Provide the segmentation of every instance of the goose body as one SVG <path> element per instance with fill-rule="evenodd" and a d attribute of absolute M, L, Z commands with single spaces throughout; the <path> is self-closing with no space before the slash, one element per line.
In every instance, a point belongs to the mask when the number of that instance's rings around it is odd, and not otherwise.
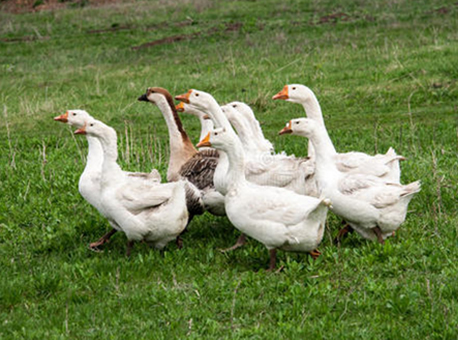
<path fill-rule="evenodd" d="M 336 167 L 341 171 L 356 174 L 358 173 L 372 175 L 394 182 L 400 183 L 400 172 L 399 161 L 405 158 L 396 154 L 391 146 L 386 154 L 378 154 L 373 156 L 360 152 L 336 153 L 333 157 Z M 325 128 L 325 125 L 320 105 L 315 95 L 311 89 L 301 84 L 293 84 L 289 85 L 285 85 L 282 91 L 273 96 L 273 99 L 279 99 L 301 104 L 304 107 L 307 117 L 313 120 Z M 311 158 L 315 159 L 315 153 L 313 143 L 309 141 L 308 151 Z"/>
<path fill-rule="evenodd" d="M 127 173 L 123 172 L 117 163 L 117 138 L 114 130 L 98 120 L 90 119 L 85 126 L 74 132 L 78 134 L 85 134 L 98 139 L 102 146 L 104 154 L 101 175 L 101 204 L 106 216 L 110 222 L 116 223 L 129 239 L 128 250 L 129 255 L 133 241 L 145 241 L 160 250 L 170 241 L 176 239 L 185 228 L 188 220 L 188 210 L 186 197 L 187 183 L 182 181 L 172 183 L 160 184 L 153 180 L 149 181 L 135 181 Z"/>
<path fill-rule="evenodd" d="M 275 268 L 275 249 L 298 252 L 311 252 L 316 249 L 323 236 L 325 222 L 329 200 L 323 200 L 308 196 L 298 194 L 282 188 L 257 185 L 246 180 L 244 168 L 245 164 L 245 157 L 240 140 L 233 134 L 223 128 L 212 131 L 200 144 L 214 147 L 225 152 L 228 156 L 229 164 L 227 175 L 228 184 L 225 202 L 227 216 L 233 225 L 243 233 L 255 239 L 264 244 L 271 254 L 270 270 Z"/>
<path fill-rule="evenodd" d="M 420 181 L 404 185 L 368 174 L 361 174 L 343 173 L 337 167 L 334 159 L 336 152 L 324 126 L 311 119 L 299 118 L 290 121 L 288 125 L 281 132 L 286 132 L 306 137 L 311 140 L 316 151 L 316 177 L 321 193 L 332 200 L 332 211 L 343 218 L 348 222 L 350 226 L 366 239 L 377 240 L 381 243 L 397 229 L 405 219 L 408 205 L 414 194 L 420 191 Z"/>

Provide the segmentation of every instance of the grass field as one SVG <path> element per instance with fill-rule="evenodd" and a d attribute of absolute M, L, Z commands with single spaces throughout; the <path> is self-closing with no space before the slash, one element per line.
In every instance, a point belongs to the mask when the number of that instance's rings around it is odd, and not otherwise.
<path fill-rule="evenodd" d="M 456 203 L 458 176 L 458 6 L 455 1 L 397 0 L 367 1 L 239 1 L 126 1 L 100 7 L 71 5 L 59 10 L 17 14 L 0 12 L 0 165 L 0 339 L 170 339 L 174 338 L 333 339 L 458 339 L 458 217 Z M 339 151 L 385 152 L 390 145 L 409 160 L 402 163 L 402 183 L 422 180 L 422 191 L 412 200 L 406 221 L 394 237 L 383 246 L 352 235 L 337 248 L 331 242 L 341 223 L 330 213 L 325 237 L 320 248 L 323 254 L 316 262 L 306 255 L 279 252 L 279 264 L 286 267 L 280 274 L 265 273 L 269 256 L 264 246 L 252 240 L 242 249 L 225 255 L 217 249 L 231 245 L 238 235 L 227 219 L 203 215 L 193 220 L 181 251 L 171 244 L 163 254 L 139 244 L 129 259 L 125 257 L 126 236 L 117 233 L 101 253 L 89 251 L 87 245 L 109 229 L 107 222 L 77 193 L 77 181 L 84 167 L 86 140 L 74 137 L 71 129 L 51 119 L 69 109 L 82 108 L 118 130 L 121 166 L 129 171 L 146 171 L 157 167 L 165 179 L 168 156 L 167 129 L 158 108 L 136 101 L 148 86 L 161 86 L 178 95 L 192 87 L 212 93 L 220 103 L 243 100 L 253 107 L 267 137 L 281 150 L 301 156 L 306 154 L 306 139 L 276 135 L 289 119 L 305 116 L 301 105 L 270 100 L 287 83 L 303 83 L 314 90 L 321 104 L 329 132 Z M 195 143 L 199 134 L 198 121 L 186 115 L 182 122 Z"/>

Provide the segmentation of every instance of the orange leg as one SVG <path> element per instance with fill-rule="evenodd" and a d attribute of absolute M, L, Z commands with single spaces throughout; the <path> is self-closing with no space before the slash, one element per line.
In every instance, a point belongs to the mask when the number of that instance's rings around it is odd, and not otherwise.
<path fill-rule="evenodd" d="M 130 257 L 131 253 L 134 243 L 134 242 L 132 239 L 130 242 L 129 240 L 127 244 L 126 255 L 128 257 Z"/>
<path fill-rule="evenodd" d="M 321 252 L 317 249 L 310 251 L 309 253 L 315 261 L 321 254 Z"/>
<path fill-rule="evenodd" d="M 272 249 L 269 251 L 270 255 L 270 259 L 269 268 L 267 270 L 268 272 L 272 272 L 275 269 L 276 265 L 276 249 Z"/>
<path fill-rule="evenodd" d="M 100 238 L 98 241 L 91 243 L 90 242 L 89 248 L 94 249 L 108 242 L 112 235 L 113 235 L 118 231 L 114 228 Z"/>
<path fill-rule="evenodd" d="M 352 227 L 348 224 L 344 224 L 346 225 L 341 229 L 339 231 L 336 237 L 333 242 L 336 244 L 340 243 L 344 238 L 348 236 L 348 234 L 353 232 L 354 231 Z"/>
<path fill-rule="evenodd" d="M 372 229 L 377 237 L 377 239 L 380 244 L 384 244 L 384 241 L 381 229 L 379 229 L 381 228 L 377 226 L 373 228 Z"/>
<path fill-rule="evenodd" d="M 220 251 L 222 252 L 226 252 L 234 250 L 242 246 L 246 243 L 246 236 L 243 234 L 241 234 L 234 245 L 230 247 L 225 249 L 221 249 Z"/>
<path fill-rule="evenodd" d="M 177 236 L 176 239 L 176 244 L 178 248 L 178 249 L 182 249 L 183 245 L 183 241 L 180 236 Z"/>

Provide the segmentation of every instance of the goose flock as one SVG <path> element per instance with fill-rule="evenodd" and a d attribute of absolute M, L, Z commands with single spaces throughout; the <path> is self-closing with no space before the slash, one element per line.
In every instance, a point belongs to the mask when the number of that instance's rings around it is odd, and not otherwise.
<path fill-rule="evenodd" d="M 211 94 L 193 89 L 174 98 L 180 102 L 176 106 L 172 95 L 162 87 L 151 87 L 137 99 L 156 105 L 163 115 L 169 134 L 170 155 L 166 183 L 162 182 L 159 172 L 155 168 L 149 173 L 123 171 L 118 164 L 117 136 L 115 130 L 82 110 L 69 110 L 54 119 L 76 128 L 75 134 L 86 136 L 88 143 L 87 163 L 79 181 L 79 192 L 111 225 L 112 229 L 98 240 L 88 245 L 92 249 L 97 249 L 104 244 L 118 231 L 124 232 L 128 239 L 126 255 L 130 255 L 135 241 L 141 241 L 161 250 L 171 241 L 182 247 L 181 236 L 194 216 L 207 212 L 217 216 L 226 216 L 242 234 L 233 246 L 223 251 L 236 249 L 244 244 L 248 236 L 264 244 L 270 253 L 269 271 L 276 269 L 276 250 L 309 253 L 314 259 L 320 255 L 318 247 L 323 237 L 328 209 L 344 220 L 344 227 L 338 232 L 335 241 L 340 242 L 349 233 L 354 231 L 364 238 L 382 243 L 396 231 L 406 218 L 408 205 L 414 194 L 420 191 L 420 181 L 404 185 L 400 183 L 400 161 L 405 160 L 391 148 L 384 154 L 370 155 L 360 152 L 338 153 L 329 137 L 318 100 L 310 88 L 299 84 L 289 84 L 274 96 L 272 100 L 283 100 L 300 104 L 304 107 L 306 118 L 291 119 L 279 133 L 296 135 L 308 138 L 308 158 L 298 158 L 285 152 L 275 153 L 272 143 L 266 138 L 252 110 L 247 104 L 235 101 L 221 106 Z M 200 142 L 194 147 L 182 124 L 178 112 L 196 116 L 201 123 Z"/>

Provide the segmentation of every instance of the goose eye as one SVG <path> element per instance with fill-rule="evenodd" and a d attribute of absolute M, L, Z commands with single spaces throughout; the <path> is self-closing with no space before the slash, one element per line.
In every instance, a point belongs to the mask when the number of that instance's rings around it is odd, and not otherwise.
<path fill-rule="evenodd" d="M 196 93 L 195 96 L 198 97 L 199 95 L 199 93 Z"/>
<path fill-rule="evenodd" d="M 298 123 L 300 122 L 296 122 L 296 125 L 300 124 Z"/>
<path fill-rule="evenodd" d="M 74 113 L 73 112 L 73 116 L 76 116 L 78 114 Z"/>
<path fill-rule="evenodd" d="M 94 123 L 91 123 L 90 125 L 91 127 L 94 126 Z"/>
<path fill-rule="evenodd" d="M 217 136 L 219 134 L 215 132 L 214 135 Z"/>
<path fill-rule="evenodd" d="M 234 104 L 233 107 L 234 108 L 236 108 L 238 106 Z"/>
<path fill-rule="evenodd" d="M 296 87 L 292 87 L 292 90 L 296 90 Z"/>

